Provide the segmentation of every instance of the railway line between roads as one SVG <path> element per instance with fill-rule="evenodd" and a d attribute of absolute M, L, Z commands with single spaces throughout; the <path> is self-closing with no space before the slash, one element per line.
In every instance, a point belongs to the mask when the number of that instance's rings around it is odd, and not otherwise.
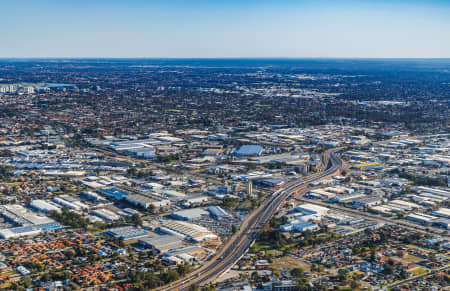
<path fill-rule="evenodd" d="M 381 222 L 399 226 L 412 231 L 430 234 L 431 233 L 442 236 L 442 237 L 447 239 L 449 238 L 444 229 L 437 229 L 433 227 L 417 224 L 419 223 L 410 222 L 404 219 L 400 219 L 388 217 L 377 214 L 373 214 L 366 211 L 361 211 L 357 209 L 342 206 L 319 201 L 315 199 L 309 199 L 302 197 L 296 197 L 295 200 L 305 203 L 309 203 L 325 207 L 345 213 L 351 215 L 355 215 L 372 219 Z"/>
<path fill-rule="evenodd" d="M 192 272 L 187 276 L 182 279 L 156 289 L 154 290 L 185 290 L 194 285 L 203 285 L 210 282 L 231 268 L 244 255 L 254 242 L 260 232 L 286 200 L 290 196 L 299 192 L 307 187 L 309 183 L 315 182 L 338 174 L 342 171 L 344 163 L 340 158 L 335 150 L 329 150 L 323 154 L 323 160 L 325 167 L 319 172 L 303 178 L 298 179 L 287 184 L 282 188 L 270 194 L 264 202 L 254 211 L 248 216 L 241 226 L 239 231 L 233 235 L 215 255 L 201 267 Z"/>

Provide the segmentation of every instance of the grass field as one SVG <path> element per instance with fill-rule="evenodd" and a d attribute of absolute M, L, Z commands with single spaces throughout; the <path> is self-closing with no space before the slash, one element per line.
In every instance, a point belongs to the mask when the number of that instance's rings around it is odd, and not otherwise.
<path fill-rule="evenodd" d="M 402 260 L 409 263 L 416 263 L 422 261 L 423 261 L 423 259 L 419 257 L 412 255 L 408 254 L 401 258 L 401 260 Z"/>
<path fill-rule="evenodd" d="M 2 185 L 7 185 L 11 187 L 18 186 L 22 184 L 24 182 L 14 182 L 10 183 L 0 183 Z"/>
<path fill-rule="evenodd" d="M 310 272 L 310 264 L 304 262 L 298 259 L 288 256 L 284 256 L 286 257 L 277 258 L 273 260 L 271 266 L 275 269 L 287 269 L 302 268 L 305 272 Z"/>
<path fill-rule="evenodd" d="M 255 252 L 263 251 L 271 247 L 270 244 L 265 244 L 261 242 L 256 242 L 252 245 L 251 250 Z"/>
<path fill-rule="evenodd" d="M 415 267 L 417 268 L 414 268 L 408 271 L 410 273 L 416 276 L 421 275 L 427 273 L 427 272 L 424 268 L 420 267 Z"/>
<path fill-rule="evenodd" d="M 354 270 L 356 271 L 353 271 L 349 273 L 349 277 L 352 277 L 354 275 L 364 275 L 364 272 L 363 272 L 359 270 Z"/>
<path fill-rule="evenodd" d="M 266 250 L 266 255 L 281 255 L 282 253 L 281 251 L 275 250 L 268 250 L 267 252 Z"/>
<path fill-rule="evenodd" d="M 168 112 L 181 113 L 185 112 L 185 110 L 177 109 L 167 109 L 166 112 Z"/>

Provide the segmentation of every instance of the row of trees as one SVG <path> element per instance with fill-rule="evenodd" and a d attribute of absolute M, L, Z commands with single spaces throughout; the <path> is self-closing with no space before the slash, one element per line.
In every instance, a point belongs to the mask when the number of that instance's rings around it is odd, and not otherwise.
<path fill-rule="evenodd" d="M 420 176 L 405 172 L 406 173 L 401 173 L 400 172 L 399 177 L 408 179 L 408 180 L 412 181 L 415 185 L 432 186 L 437 186 L 446 187 L 447 183 L 445 179 L 440 177 L 436 177 Z"/>
<path fill-rule="evenodd" d="M 49 216 L 64 225 L 69 226 L 75 228 L 87 228 L 89 224 L 89 220 L 85 218 L 83 218 L 80 214 L 70 211 L 67 207 L 63 207 L 61 211 L 62 212 L 55 211 L 51 211 L 49 212 Z"/>

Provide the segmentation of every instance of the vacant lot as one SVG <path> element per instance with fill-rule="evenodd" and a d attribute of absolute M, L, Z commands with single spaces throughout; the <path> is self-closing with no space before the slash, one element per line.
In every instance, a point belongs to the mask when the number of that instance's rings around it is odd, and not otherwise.
<path fill-rule="evenodd" d="M 410 269 L 409 272 L 414 275 L 416 276 L 421 275 L 427 273 L 427 272 L 424 268 L 420 267 L 415 267 L 417 268 Z"/>
<path fill-rule="evenodd" d="M 279 258 L 273 260 L 272 264 L 271 264 L 274 269 L 287 269 L 302 268 L 305 272 L 310 272 L 310 264 L 304 262 L 299 259 L 288 256 L 283 257 Z"/>
<path fill-rule="evenodd" d="M 416 263 L 424 260 L 425 259 L 412 255 L 408 254 L 404 256 L 405 257 L 399 258 L 402 260 L 409 263 Z"/>

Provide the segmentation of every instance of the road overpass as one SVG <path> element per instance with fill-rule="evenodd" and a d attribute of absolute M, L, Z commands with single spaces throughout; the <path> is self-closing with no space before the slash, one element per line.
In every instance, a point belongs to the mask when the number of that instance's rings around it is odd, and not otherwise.
<path fill-rule="evenodd" d="M 320 172 L 314 174 L 291 182 L 282 188 L 269 195 L 265 201 L 254 211 L 248 216 L 241 226 L 240 230 L 230 238 L 211 260 L 207 261 L 203 266 L 189 274 L 187 277 L 156 289 L 157 290 L 185 290 L 194 285 L 203 285 L 210 282 L 231 268 L 247 251 L 253 243 L 264 226 L 266 225 L 282 204 L 291 194 L 298 193 L 303 189 L 307 187 L 309 183 L 328 178 L 332 176 L 340 173 L 343 167 L 343 162 L 338 156 L 335 150 L 331 150 L 324 153 L 324 161 L 326 165 L 325 169 Z"/>

